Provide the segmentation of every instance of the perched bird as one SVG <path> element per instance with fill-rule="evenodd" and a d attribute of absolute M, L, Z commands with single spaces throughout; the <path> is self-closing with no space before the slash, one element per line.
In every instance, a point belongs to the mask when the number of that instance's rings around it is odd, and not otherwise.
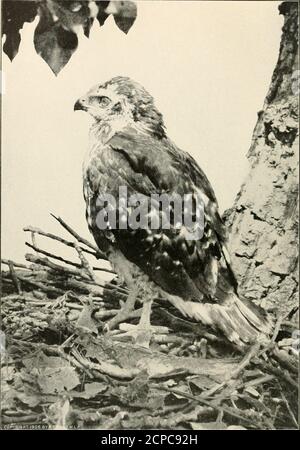
<path fill-rule="evenodd" d="M 168 138 L 162 115 L 156 108 L 152 97 L 141 85 L 127 77 L 116 77 L 105 83 L 94 87 L 75 103 L 74 109 L 88 112 L 94 119 L 91 126 L 89 148 L 83 166 L 83 184 L 88 226 L 99 248 L 106 253 L 109 260 L 121 279 L 127 284 L 130 293 L 126 303 L 117 316 L 107 323 L 110 329 L 125 320 L 133 309 L 137 296 L 144 302 L 140 321 L 133 335 L 141 345 L 147 345 L 153 328 L 150 323 L 151 305 L 154 298 L 166 299 L 185 316 L 223 332 L 227 339 L 240 348 L 255 341 L 261 336 L 270 334 L 272 325 L 264 311 L 245 299 L 239 298 L 236 281 L 230 266 L 229 256 L 226 247 L 226 230 L 218 212 L 218 206 L 215 194 L 205 174 L 189 154 L 181 150 Z M 120 187 L 126 186 L 129 195 L 142 194 L 147 198 L 154 194 L 175 193 L 181 195 L 190 194 L 201 197 L 204 207 L 203 214 L 204 228 L 201 236 L 194 239 L 187 238 L 191 229 L 183 224 L 171 224 L 170 229 L 160 226 L 155 228 L 137 229 L 119 226 L 122 216 L 113 227 L 109 222 L 106 229 L 97 223 L 98 214 L 105 209 L 117 210 L 113 201 L 104 203 L 99 201 L 99 196 L 108 192 L 113 199 L 120 200 Z M 161 210 L 146 211 L 147 218 L 154 214 L 162 215 Z M 132 205 L 126 204 L 127 211 L 132 211 Z"/>

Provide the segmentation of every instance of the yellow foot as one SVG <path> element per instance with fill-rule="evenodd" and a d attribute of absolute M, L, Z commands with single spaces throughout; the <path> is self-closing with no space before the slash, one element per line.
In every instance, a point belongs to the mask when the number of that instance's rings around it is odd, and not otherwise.
<path fill-rule="evenodd" d="M 142 324 L 134 325 L 123 323 L 118 327 L 122 332 L 113 336 L 113 339 L 124 341 L 128 341 L 132 340 L 135 345 L 146 348 L 149 348 L 150 343 L 152 338 L 154 334 L 166 334 L 170 331 L 167 327 L 146 325 Z"/>

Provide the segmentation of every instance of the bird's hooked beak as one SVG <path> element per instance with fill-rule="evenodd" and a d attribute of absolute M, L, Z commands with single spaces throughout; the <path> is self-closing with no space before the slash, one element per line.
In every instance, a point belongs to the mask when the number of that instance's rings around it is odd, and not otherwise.
<path fill-rule="evenodd" d="M 78 99 L 74 105 L 74 111 L 80 110 L 87 111 L 88 107 L 87 109 L 86 102 L 87 104 L 86 99 L 82 98 Z"/>

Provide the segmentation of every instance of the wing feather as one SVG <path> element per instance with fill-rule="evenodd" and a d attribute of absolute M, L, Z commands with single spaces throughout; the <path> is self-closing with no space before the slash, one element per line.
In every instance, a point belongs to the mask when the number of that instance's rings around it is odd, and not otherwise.
<path fill-rule="evenodd" d="M 90 162 L 87 171 L 86 182 L 93 193 L 89 200 L 89 207 L 95 219 L 97 212 L 96 200 L 99 193 L 108 192 L 118 199 L 118 186 L 128 186 L 128 195 L 139 193 L 149 196 L 153 193 L 177 193 L 181 195 L 195 193 L 200 194 L 204 201 L 204 232 L 201 239 L 191 241 L 186 239 L 186 228 L 177 229 L 173 226 L 169 229 L 112 230 L 108 233 L 98 230 L 94 218 L 90 223 L 90 228 L 99 246 L 103 248 L 103 239 L 113 234 L 115 240 L 110 239 L 110 244 L 118 247 L 127 258 L 141 268 L 154 281 L 168 293 L 180 296 L 185 299 L 215 301 L 214 296 L 218 282 L 220 261 L 223 257 L 222 248 L 225 244 L 226 235 L 224 226 L 219 215 L 216 198 L 208 179 L 191 156 L 179 149 L 167 138 L 159 140 L 154 137 L 129 129 L 114 135 L 105 148 L 98 152 Z"/>

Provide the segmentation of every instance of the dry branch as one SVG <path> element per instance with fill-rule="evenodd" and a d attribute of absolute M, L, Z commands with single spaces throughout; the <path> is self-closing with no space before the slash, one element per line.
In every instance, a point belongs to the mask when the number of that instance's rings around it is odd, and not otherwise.
<path fill-rule="evenodd" d="M 295 362 L 283 347 L 279 348 L 276 341 L 286 314 L 278 323 L 275 334 L 266 347 L 254 346 L 243 359 L 237 354 L 232 359 L 233 348 L 220 337 L 198 324 L 187 321 L 155 303 L 154 308 L 154 324 L 168 326 L 171 332 L 155 336 L 149 350 L 140 349 L 122 341 L 119 329 L 107 336 L 101 332 L 105 321 L 117 314 L 120 301 L 125 300 L 128 290 L 114 281 L 108 282 L 100 279 L 93 266 L 83 255 L 84 248 L 79 248 L 79 242 L 70 243 L 59 236 L 51 235 L 33 227 L 27 227 L 31 232 L 52 238 L 73 249 L 75 255 L 79 253 L 81 263 L 73 263 L 37 246 L 36 242 L 27 245 L 37 253 L 25 255 L 30 267 L 7 260 L 1 262 L 10 269 L 3 273 L 4 297 L 3 307 L 9 354 L 14 366 L 14 361 L 22 361 L 40 354 L 67 362 L 69 369 L 74 370 L 81 379 L 82 387 L 98 382 L 101 403 L 109 401 L 105 415 L 97 415 L 101 428 L 115 426 L 114 412 L 121 401 L 125 415 L 117 419 L 118 424 L 127 427 L 132 420 L 135 425 L 157 424 L 158 416 L 163 423 L 178 427 L 189 419 L 194 428 L 200 420 L 203 427 L 210 416 L 216 413 L 223 417 L 221 424 L 216 421 L 216 427 L 234 424 L 248 428 L 275 429 L 274 420 L 281 424 L 288 414 L 290 426 L 295 427 L 296 408 L 291 398 L 291 392 L 297 389 Z M 86 397 L 85 402 L 90 402 L 86 420 L 91 417 L 91 407 L 93 400 L 87 400 L 91 394 L 73 390 L 69 393 L 76 416 L 85 417 L 85 410 L 79 402 L 81 396 Z M 12 424 L 25 423 L 30 415 L 27 408 L 22 416 L 17 416 L 9 409 L 4 411 L 4 422 Z M 170 406 L 164 403 L 164 395 L 174 395 L 178 401 L 188 403 Z M 51 424 L 45 415 L 42 397 L 38 418 Z M 140 315 L 142 309 L 137 309 L 128 316 L 127 321 L 136 320 Z M 272 398 L 265 404 L 260 401 L 266 394 L 266 390 Z M 279 404 L 272 401 L 274 395 L 281 399 Z M 75 375 L 70 374 L 62 380 L 72 379 Z M 133 412 L 140 408 L 139 417 Z M 54 379 L 50 383 L 64 383 Z M 277 381 L 279 377 L 281 381 L 280 389 Z M 142 399 L 145 394 L 149 400 Z M 49 394 L 46 401 L 49 406 Z"/>

